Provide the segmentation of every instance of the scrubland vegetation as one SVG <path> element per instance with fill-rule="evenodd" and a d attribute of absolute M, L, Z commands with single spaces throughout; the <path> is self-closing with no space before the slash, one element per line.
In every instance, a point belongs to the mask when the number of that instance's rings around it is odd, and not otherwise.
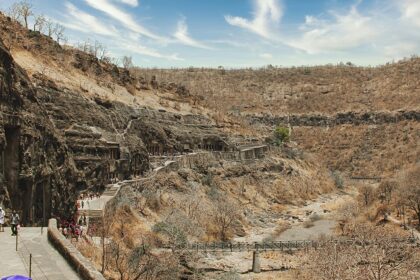
<path fill-rule="evenodd" d="M 107 56 L 106 46 L 97 41 L 85 42 L 72 47 L 66 46 L 63 27 L 52 23 L 42 15 L 34 16 L 29 3 L 21 2 L 9 11 L 10 19 L 2 18 L 5 28 L 0 30 L 3 40 L 23 63 L 30 55 L 30 62 L 23 65 L 35 81 L 45 83 L 53 88 L 64 87 L 105 108 L 119 102 L 185 114 L 200 114 L 210 117 L 210 122 L 234 139 L 241 138 L 275 146 L 264 159 L 256 162 L 235 163 L 209 160 L 160 174 L 136 188 L 125 188 L 110 204 L 102 220 L 97 222 L 96 242 L 89 238 L 78 244 L 78 249 L 93 262 L 108 279 L 132 280 L 137 279 L 209 279 L 209 269 L 196 268 L 201 255 L 175 252 L 170 248 L 190 242 L 230 242 L 253 233 L 271 222 L 273 229 L 265 241 L 274 240 L 296 225 L 285 219 L 295 207 L 304 207 L 322 194 L 347 195 L 354 192 L 351 200 L 338 206 L 327 218 L 338 222 L 332 239 L 342 238 L 353 239 L 357 245 L 334 244 L 329 236 L 322 239 L 323 245 L 318 250 L 286 255 L 295 258 L 291 269 L 274 269 L 274 279 L 419 279 L 419 247 L 392 241 L 418 234 L 420 223 L 420 187 L 418 113 L 420 101 L 420 59 L 415 57 L 377 67 L 359 67 L 349 64 L 286 68 L 269 66 L 261 69 L 146 69 L 134 66 L 130 55 L 119 60 Z M 392 117 L 383 122 L 369 119 L 364 122 L 352 123 L 351 114 L 347 124 L 316 123 L 320 116 L 335 117 L 345 112 L 382 112 Z M 305 115 L 314 123 L 292 126 L 290 122 L 269 124 L 251 118 L 264 116 L 270 121 L 280 116 L 300 118 Z M 296 216 L 297 224 L 309 229 L 325 216 L 316 214 Z M 228 266 L 214 270 L 220 273 L 213 279 L 240 279 L 241 275 Z M 412 119 L 399 120 L 391 118 L 401 111 L 413 111 Z M 59 75 L 62 67 L 76 76 L 74 80 Z M 28 30 L 28 17 L 35 17 L 33 31 Z M 286 258 L 280 252 L 273 259 Z M 237 262 L 250 261 L 242 256 Z"/>

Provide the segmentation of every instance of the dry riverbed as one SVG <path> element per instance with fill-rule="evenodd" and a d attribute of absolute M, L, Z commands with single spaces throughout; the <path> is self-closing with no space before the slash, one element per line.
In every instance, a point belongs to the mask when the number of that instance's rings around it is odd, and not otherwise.
<path fill-rule="evenodd" d="M 325 235 L 334 235 L 338 216 L 338 209 L 345 203 L 353 200 L 354 194 L 351 192 L 337 192 L 323 195 L 312 201 L 306 202 L 304 206 L 290 206 L 285 209 L 276 221 L 267 224 L 260 227 L 253 227 L 247 230 L 246 236 L 234 238 L 233 242 L 285 241 L 308 240 L 313 240 Z M 278 275 L 281 271 L 285 271 L 296 266 L 300 259 L 299 253 L 292 254 L 277 252 L 264 252 L 260 254 L 262 273 L 258 274 L 249 273 L 252 263 L 252 252 L 236 252 L 232 253 L 207 253 L 201 260 L 199 266 L 211 270 L 222 271 L 236 273 L 241 276 L 241 279 L 280 279 L 275 277 L 271 278 L 273 274 Z M 220 279 L 220 274 L 216 273 L 213 279 Z"/>

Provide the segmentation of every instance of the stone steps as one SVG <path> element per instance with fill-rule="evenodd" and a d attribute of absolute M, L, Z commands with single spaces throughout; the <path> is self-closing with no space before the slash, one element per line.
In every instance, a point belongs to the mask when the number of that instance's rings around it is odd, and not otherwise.
<path fill-rule="evenodd" d="M 99 209 L 95 210 L 88 209 L 90 210 L 83 210 L 79 211 L 79 214 L 82 215 L 86 215 L 86 217 L 95 218 L 103 217 L 102 216 L 103 211 Z"/>
<path fill-rule="evenodd" d="M 118 190 L 113 191 L 115 190 L 108 190 L 110 191 L 106 191 L 101 195 L 104 196 L 114 196 Z"/>
<path fill-rule="evenodd" d="M 119 187 L 111 186 L 113 187 L 107 187 L 102 195 L 103 196 L 115 196 L 119 189 Z"/>

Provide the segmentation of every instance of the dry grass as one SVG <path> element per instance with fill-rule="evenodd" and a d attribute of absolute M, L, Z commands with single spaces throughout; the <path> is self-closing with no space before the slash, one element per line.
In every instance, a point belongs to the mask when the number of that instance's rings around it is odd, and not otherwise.
<path fill-rule="evenodd" d="M 419 82 L 416 75 L 420 68 L 420 59 L 416 58 L 376 68 L 333 65 L 310 67 L 248 69 L 223 71 L 214 69 L 136 69 L 135 73 L 148 79 L 155 75 L 158 82 L 175 82 L 186 86 L 194 97 L 205 106 L 220 112 L 236 114 L 241 113 L 268 113 L 279 114 L 318 112 L 323 113 L 334 113 L 338 111 L 393 110 L 415 106 L 420 103 L 420 98 L 418 94 Z M 336 102 L 329 102 L 332 98 Z M 386 94 L 387 98 L 382 97 Z"/>

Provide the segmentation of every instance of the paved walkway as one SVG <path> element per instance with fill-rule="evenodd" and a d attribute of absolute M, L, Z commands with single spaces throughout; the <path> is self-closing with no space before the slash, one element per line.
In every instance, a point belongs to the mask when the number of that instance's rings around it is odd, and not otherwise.
<path fill-rule="evenodd" d="M 61 280 L 76 280 L 80 279 L 76 273 L 65 260 L 49 243 L 47 237 L 47 230 L 45 227 L 41 235 L 41 228 L 32 228 L 21 228 L 19 235 L 19 241 L 18 252 L 15 251 L 15 237 L 10 235 L 10 228 L 6 228 L 6 233 L 0 233 L 0 275 L 5 276 L 17 274 L 28 275 L 29 267 L 29 254 L 32 254 L 32 279 L 36 280 L 40 279 Z"/>
<path fill-rule="evenodd" d="M 10 228 L 5 228 L 5 232 L 0 232 L 0 277 L 2 277 L 17 274 L 24 275 L 28 275 L 28 273 L 21 258 L 18 254 L 15 249 L 15 243 L 16 239 L 13 235 L 12 237 Z"/>

